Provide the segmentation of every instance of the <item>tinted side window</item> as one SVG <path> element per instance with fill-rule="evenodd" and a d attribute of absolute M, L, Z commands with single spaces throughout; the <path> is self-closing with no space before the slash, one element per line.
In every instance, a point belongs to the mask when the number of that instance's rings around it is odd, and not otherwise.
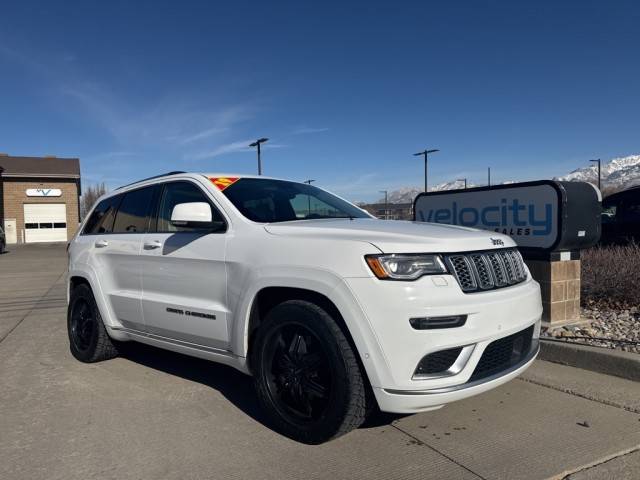
<path fill-rule="evenodd" d="M 629 222 L 640 222 L 640 199 L 633 198 L 625 199 L 625 200 L 622 206 L 622 220 Z"/>
<path fill-rule="evenodd" d="M 157 232 L 170 232 L 197 231 L 198 229 L 190 227 L 174 226 L 171 222 L 171 216 L 174 206 L 181 203 L 203 202 L 208 203 L 212 209 L 212 220 L 224 222 L 222 215 L 212 206 L 210 201 L 202 191 L 195 185 L 189 182 L 173 182 L 165 185 L 160 204 L 158 216 Z"/>
<path fill-rule="evenodd" d="M 117 195 L 106 199 L 99 203 L 93 211 L 84 228 L 83 234 L 90 234 L 111 233 L 113 229 L 113 225 L 117 208 L 122 198 L 122 195 Z"/>
<path fill-rule="evenodd" d="M 132 191 L 126 193 L 118 209 L 113 230 L 114 233 L 142 233 L 146 232 L 151 205 L 151 201 L 153 197 L 155 186 L 151 186 Z"/>

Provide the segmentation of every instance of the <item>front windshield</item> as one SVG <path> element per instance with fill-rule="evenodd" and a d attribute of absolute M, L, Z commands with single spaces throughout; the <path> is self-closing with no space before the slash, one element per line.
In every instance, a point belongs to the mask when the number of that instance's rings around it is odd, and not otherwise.
<path fill-rule="evenodd" d="M 337 218 L 372 218 L 355 206 L 325 191 L 310 185 L 278 180 L 251 178 L 241 178 L 221 191 L 244 216 L 253 221 L 263 223 L 268 223 L 301 220 Z"/>

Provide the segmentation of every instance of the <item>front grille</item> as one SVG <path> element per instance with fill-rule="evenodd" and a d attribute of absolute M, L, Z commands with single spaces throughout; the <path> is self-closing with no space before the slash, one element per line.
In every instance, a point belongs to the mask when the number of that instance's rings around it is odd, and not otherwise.
<path fill-rule="evenodd" d="M 526 329 L 495 341 L 489 344 L 484 351 L 469 381 L 471 382 L 491 376 L 519 363 L 526 357 L 531 348 L 534 327 L 531 326 Z"/>
<path fill-rule="evenodd" d="M 453 365 L 462 351 L 462 347 L 450 348 L 452 349 L 443 350 L 429 354 L 422 358 L 415 371 L 414 376 L 434 374 L 445 372 Z"/>
<path fill-rule="evenodd" d="M 517 249 L 513 248 L 463 254 L 454 254 L 446 256 L 445 259 L 451 271 L 456 278 L 462 290 L 467 293 L 506 287 L 522 282 L 527 278 L 525 266 L 521 256 Z"/>

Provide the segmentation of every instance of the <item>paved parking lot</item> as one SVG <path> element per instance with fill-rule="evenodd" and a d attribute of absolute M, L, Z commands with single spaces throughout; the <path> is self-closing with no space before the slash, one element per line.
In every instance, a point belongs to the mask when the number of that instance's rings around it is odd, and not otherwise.
<path fill-rule="evenodd" d="M 143 346 L 134 346 L 121 358 L 89 366 L 75 361 L 69 354 L 66 333 L 65 267 L 66 255 L 63 244 L 15 247 L 0 257 L 0 479 L 157 479 L 220 478 L 299 479 L 383 478 L 448 479 L 637 478 L 640 471 L 640 384 L 577 369 L 538 361 L 524 376 L 492 392 L 448 406 L 439 411 L 400 418 L 378 417 L 369 425 L 335 441 L 319 446 L 300 445 L 271 431 L 262 421 L 249 378 L 230 368 Z"/>

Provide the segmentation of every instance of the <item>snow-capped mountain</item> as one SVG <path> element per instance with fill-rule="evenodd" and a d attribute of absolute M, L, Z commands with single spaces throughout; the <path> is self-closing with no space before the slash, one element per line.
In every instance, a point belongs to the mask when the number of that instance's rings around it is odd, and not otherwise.
<path fill-rule="evenodd" d="M 423 189 L 418 187 L 403 187 L 399 189 L 388 193 L 388 202 L 393 204 L 408 203 L 412 203 L 415 198 L 418 194 L 423 192 Z M 385 200 L 383 196 L 377 203 L 384 203 Z"/>
<path fill-rule="evenodd" d="M 403 187 L 397 190 L 389 192 L 388 197 L 388 202 L 393 204 L 406 203 L 412 203 L 416 196 L 424 191 L 424 188 L 414 187 Z M 464 189 L 464 180 L 455 180 L 442 183 L 429 187 L 429 191 L 437 191 L 461 189 Z M 467 181 L 467 187 L 469 188 L 477 186 Z M 384 203 L 384 196 L 376 203 Z"/>
<path fill-rule="evenodd" d="M 601 170 L 602 182 L 602 189 L 609 192 L 623 190 L 640 184 L 640 155 L 631 155 L 626 157 L 615 158 L 607 162 L 603 162 Z M 567 181 L 585 181 L 597 184 L 597 165 L 594 161 L 593 165 L 577 169 L 564 176 L 554 177 L 554 180 Z M 419 193 L 423 192 L 423 188 L 417 187 L 403 187 L 389 193 L 388 198 L 389 203 L 411 203 Z M 460 189 L 464 189 L 464 181 L 456 180 L 443 183 L 430 187 L 428 191 L 438 191 Z M 516 183 L 512 180 L 502 182 L 503 184 Z M 468 181 L 468 188 L 476 186 Z M 377 203 L 383 203 L 385 198 L 380 198 Z"/>
<path fill-rule="evenodd" d="M 623 190 L 632 186 L 640 185 L 640 155 L 632 155 L 627 157 L 615 158 L 607 162 L 603 162 L 601 168 L 602 190 L 606 189 Z M 577 169 L 564 176 L 554 178 L 555 180 L 570 181 L 585 181 L 597 184 L 598 174 L 597 163 L 593 161 L 593 165 Z"/>
<path fill-rule="evenodd" d="M 455 180 L 453 181 L 445 182 L 434 186 L 429 188 L 429 191 L 440 191 L 449 190 L 464 189 L 465 185 L 464 180 Z M 476 186 L 476 185 L 468 181 L 467 182 L 467 188 L 471 188 Z"/>

